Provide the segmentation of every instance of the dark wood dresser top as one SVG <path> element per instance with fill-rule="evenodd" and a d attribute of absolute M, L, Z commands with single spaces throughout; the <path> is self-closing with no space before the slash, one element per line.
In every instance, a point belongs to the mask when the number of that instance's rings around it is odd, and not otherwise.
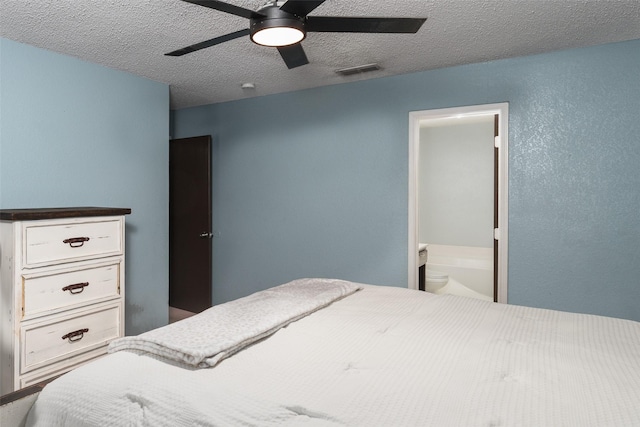
<path fill-rule="evenodd" d="M 93 216 L 116 216 L 130 214 L 132 209 L 128 208 L 95 207 L 66 207 L 62 208 L 41 208 L 19 209 L 0 209 L 0 220 L 9 220 L 13 221 L 22 220 L 33 220 L 50 219 Z"/>

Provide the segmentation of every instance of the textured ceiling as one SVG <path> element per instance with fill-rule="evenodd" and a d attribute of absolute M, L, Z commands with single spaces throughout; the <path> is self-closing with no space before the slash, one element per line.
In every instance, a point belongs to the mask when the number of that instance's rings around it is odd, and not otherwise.
<path fill-rule="evenodd" d="M 310 14 L 320 16 L 357 16 L 428 17 L 418 34 L 356 34 L 310 33 L 303 42 L 310 64 L 291 70 L 287 69 L 276 49 L 257 46 L 245 37 L 180 57 L 166 57 L 164 53 L 237 30 L 248 28 L 248 20 L 211 9 L 175 0 L 0 0 L 0 36 L 139 75 L 171 85 L 171 108 L 180 108 L 320 86 L 529 54 L 640 38 L 640 0 L 404 0 L 375 1 L 365 0 L 328 0 Z M 382 69 L 369 73 L 345 77 L 336 74 L 335 69 L 377 62 Z M 228 2 L 249 9 L 259 9 L 264 0 L 228 0 Z M 253 82 L 256 89 L 241 89 L 241 83 Z"/>

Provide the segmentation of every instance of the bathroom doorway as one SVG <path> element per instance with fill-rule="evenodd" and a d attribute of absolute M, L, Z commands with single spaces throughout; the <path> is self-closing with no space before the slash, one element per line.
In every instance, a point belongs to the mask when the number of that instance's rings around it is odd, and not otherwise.
<path fill-rule="evenodd" d="M 423 289 L 427 271 L 427 289 L 439 293 L 451 293 L 507 303 L 507 194 L 507 147 L 508 103 L 410 112 L 409 147 L 409 207 L 408 288 Z M 424 244 L 428 244 L 428 257 L 425 265 L 424 252 Z"/>

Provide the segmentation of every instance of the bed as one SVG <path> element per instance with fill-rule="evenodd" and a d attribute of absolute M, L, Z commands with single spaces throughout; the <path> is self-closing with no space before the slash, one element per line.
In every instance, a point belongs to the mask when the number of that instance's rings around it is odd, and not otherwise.
<path fill-rule="evenodd" d="M 46 386 L 29 413 L 28 426 L 481 426 L 640 426 L 640 323 L 627 320 L 493 303 L 450 295 L 439 296 L 419 291 L 325 279 L 302 279 L 208 310 L 196 316 L 141 335 L 113 342 L 110 355 L 66 374 Z M 324 297 L 310 305 L 309 288 Z M 332 289 L 333 295 L 327 300 L 324 289 Z M 238 318 L 236 314 L 250 311 L 249 316 Z M 271 318 L 262 325 L 262 317 Z"/>

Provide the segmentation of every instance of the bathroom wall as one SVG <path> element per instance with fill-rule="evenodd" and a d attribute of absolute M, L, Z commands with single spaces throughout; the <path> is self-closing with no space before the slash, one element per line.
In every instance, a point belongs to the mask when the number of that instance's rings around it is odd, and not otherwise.
<path fill-rule="evenodd" d="M 434 121 L 428 122 L 420 128 L 418 201 L 419 207 L 419 242 L 434 244 L 493 248 L 494 208 L 494 127 L 493 115 L 480 120 L 476 118 L 459 119 L 457 123 Z"/>

